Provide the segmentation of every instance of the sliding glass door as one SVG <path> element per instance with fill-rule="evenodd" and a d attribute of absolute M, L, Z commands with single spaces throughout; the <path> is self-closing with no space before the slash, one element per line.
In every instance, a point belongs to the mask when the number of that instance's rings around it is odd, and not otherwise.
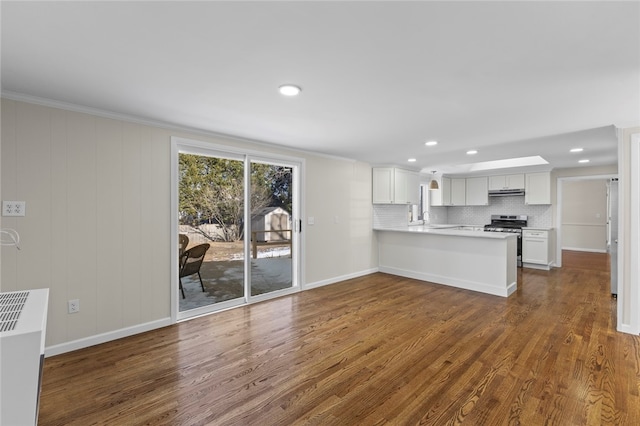
<path fill-rule="evenodd" d="M 176 193 L 174 197 L 176 258 L 174 295 L 177 299 L 177 320 L 290 292 L 297 288 L 299 233 L 298 181 L 300 170 L 300 163 L 266 157 L 209 149 L 206 145 L 194 143 L 175 143 L 173 150 Z"/>
<path fill-rule="evenodd" d="M 294 179 L 295 167 L 271 162 L 253 160 L 251 164 L 251 205 L 250 212 L 251 216 L 250 233 L 250 296 L 255 297 L 292 288 L 293 284 L 294 206 Z"/>
<path fill-rule="evenodd" d="M 245 196 L 244 174 L 245 160 L 222 153 L 211 153 L 207 155 L 180 152 L 178 159 L 178 227 L 179 241 L 178 286 L 180 291 L 179 312 L 191 310 L 229 301 L 244 301 L 245 283 L 244 265 L 245 255 L 243 232 Z"/>

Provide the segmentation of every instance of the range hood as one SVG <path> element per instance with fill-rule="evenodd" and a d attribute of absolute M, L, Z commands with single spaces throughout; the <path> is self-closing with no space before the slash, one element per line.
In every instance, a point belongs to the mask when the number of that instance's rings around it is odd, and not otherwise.
<path fill-rule="evenodd" d="M 526 194 L 524 189 L 502 189 L 500 190 L 489 190 L 488 195 L 491 197 L 518 196 L 522 196 Z"/>

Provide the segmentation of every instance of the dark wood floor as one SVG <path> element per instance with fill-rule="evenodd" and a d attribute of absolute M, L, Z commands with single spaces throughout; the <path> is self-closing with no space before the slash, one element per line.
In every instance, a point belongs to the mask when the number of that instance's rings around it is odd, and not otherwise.
<path fill-rule="evenodd" d="M 262 425 L 457 425 L 640 425 L 640 337 L 615 332 L 615 303 L 610 297 L 608 272 L 593 267 L 604 255 L 565 254 L 565 267 L 551 271 L 521 270 L 517 292 L 507 299 L 381 274 L 376 274 L 189 321 L 143 334 L 46 359 L 40 409 L 40 425 Z"/>

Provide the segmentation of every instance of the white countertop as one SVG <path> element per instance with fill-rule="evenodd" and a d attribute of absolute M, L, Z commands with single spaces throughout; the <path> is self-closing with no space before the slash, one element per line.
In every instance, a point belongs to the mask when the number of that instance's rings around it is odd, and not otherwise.
<path fill-rule="evenodd" d="M 547 227 L 524 227 L 521 229 L 526 230 L 538 230 L 549 231 L 553 230 L 553 228 Z"/>
<path fill-rule="evenodd" d="M 464 237 L 469 237 L 491 239 L 502 239 L 515 238 L 518 236 L 513 233 L 489 232 L 456 229 L 462 226 L 468 226 L 466 225 L 406 225 L 406 226 L 382 228 L 374 228 L 375 231 L 402 232 L 408 233 L 442 235 Z"/>

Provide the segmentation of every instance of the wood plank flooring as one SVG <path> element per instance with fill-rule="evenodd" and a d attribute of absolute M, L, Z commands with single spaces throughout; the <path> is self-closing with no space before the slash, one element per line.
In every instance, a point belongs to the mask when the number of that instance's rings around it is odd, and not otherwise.
<path fill-rule="evenodd" d="M 640 337 L 615 332 L 615 301 L 610 298 L 608 272 L 591 269 L 588 255 L 567 267 L 550 271 L 520 270 L 518 291 L 509 298 L 490 296 L 380 273 L 209 316 L 86 349 L 45 359 L 39 425 L 418 425 L 640 425 Z"/>
<path fill-rule="evenodd" d="M 562 257 L 562 265 L 566 268 L 576 268 L 606 272 L 610 272 L 610 256 L 606 253 L 599 253 L 563 250 Z"/>

